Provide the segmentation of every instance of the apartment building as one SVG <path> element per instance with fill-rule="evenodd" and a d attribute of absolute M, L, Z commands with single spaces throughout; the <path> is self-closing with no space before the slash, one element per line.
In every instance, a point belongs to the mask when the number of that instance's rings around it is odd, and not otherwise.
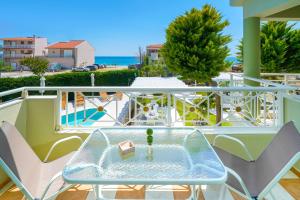
<path fill-rule="evenodd" d="M 83 40 L 70 40 L 72 41 L 64 42 L 58 42 L 48 46 L 48 47 L 45 48 L 48 50 L 48 54 L 47 59 L 48 59 L 50 63 L 59 63 L 66 67 L 71 67 L 75 66 L 76 67 L 94 64 L 95 60 L 94 51 L 94 49 L 87 41 Z"/>
<path fill-rule="evenodd" d="M 23 58 L 27 57 L 42 56 L 46 56 L 47 54 L 47 50 L 46 48 L 48 44 L 47 39 L 47 38 L 32 36 L 34 37 L 22 37 L 4 38 L 0 38 L 3 42 L 2 50 L 3 52 L 3 58 L 5 63 L 10 65 L 14 67 L 15 69 L 19 65 L 19 61 Z"/>
<path fill-rule="evenodd" d="M 156 62 L 160 61 L 161 58 L 159 53 L 160 49 L 164 46 L 161 44 L 151 44 L 153 45 L 148 45 L 146 48 L 146 54 L 148 57 L 150 62 Z"/>

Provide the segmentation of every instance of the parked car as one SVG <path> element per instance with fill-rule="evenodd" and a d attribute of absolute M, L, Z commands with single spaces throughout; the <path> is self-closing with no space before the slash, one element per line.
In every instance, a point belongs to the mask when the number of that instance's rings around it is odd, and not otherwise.
<path fill-rule="evenodd" d="M 74 72 L 86 72 L 90 71 L 90 69 L 85 67 L 73 67 L 72 70 Z"/>
<path fill-rule="evenodd" d="M 98 67 L 94 65 L 91 65 L 84 67 L 89 69 L 89 71 L 95 71 L 99 68 Z"/>
<path fill-rule="evenodd" d="M 51 63 L 48 69 L 48 70 L 52 72 L 56 72 L 62 70 L 62 66 L 63 68 L 62 64 L 58 63 Z"/>
<path fill-rule="evenodd" d="M 99 64 L 92 64 L 98 68 L 96 69 L 100 69 L 101 67 L 101 65 Z"/>

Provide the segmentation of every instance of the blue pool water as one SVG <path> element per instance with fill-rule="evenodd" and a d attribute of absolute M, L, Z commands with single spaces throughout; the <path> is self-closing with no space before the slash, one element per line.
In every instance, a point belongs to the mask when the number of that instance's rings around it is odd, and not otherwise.
<path fill-rule="evenodd" d="M 105 115 L 105 112 L 98 112 L 96 108 L 92 108 L 90 109 L 86 109 L 86 118 L 90 119 L 88 120 L 84 122 L 83 123 L 84 117 L 84 111 L 78 111 L 76 114 L 76 125 L 85 126 L 91 126 L 94 122 L 93 120 L 97 121 L 98 120 Z M 74 113 L 70 113 L 69 115 L 68 113 L 68 125 L 70 126 L 74 126 Z M 63 115 L 61 118 L 61 123 L 62 125 L 66 125 L 66 115 Z M 94 115 L 90 118 L 88 118 L 91 116 L 92 115 Z"/>
<path fill-rule="evenodd" d="M 95 63 L 97 64 L 114 65 L 127 67 L 128 65 L 137 64 L 139 63 L 139 61 L 138 57 L 132 56 L 96 56 L 95 59 Z"/>

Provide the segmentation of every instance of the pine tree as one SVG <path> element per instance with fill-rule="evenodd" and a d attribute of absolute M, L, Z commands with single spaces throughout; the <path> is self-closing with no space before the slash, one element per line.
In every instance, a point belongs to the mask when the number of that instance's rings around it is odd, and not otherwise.
<path fill-rule="evenodd" d="M 166 42 L 162 50 L 162 54 L 169 70 L 181 76 L 186 79 L 202 82 L 210 81 L 212 77 L 218 76 L 219 72 L 229 67 L 229 63 L 224 60 L 229 54 L 229 49 L 227 45 L 231 40 L 230 35 L 224 35 L 222 30 L 230 24 L 227 20 L 223 20 L 221 15 L 215 8 L 210 5 L 204 5 L 201 10 L 194 8 L 183 15 L 176 18 L 169 26 L 166 31 Z"/>
<path fill-rule="evenodd" d="M 278 73 L 283 72 L 295 72 L 300 71 L 300 30 L 293 30 L 294 24 L 289 25 L 287 22 L 279 22 L 271 21 L 262 25 L 261 30 L 261 72 L 274 72 Z M 238 50 L 237 57 L 239 62 L 243 63 L 243 42 L 241 41 L 237 48 Z"/>

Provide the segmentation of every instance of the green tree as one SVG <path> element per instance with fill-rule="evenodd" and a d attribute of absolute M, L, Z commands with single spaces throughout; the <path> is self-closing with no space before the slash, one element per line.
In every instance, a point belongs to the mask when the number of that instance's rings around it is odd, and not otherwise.
<path fill-rule="evenodd" d="M 229 49 L 227 45 L 231 40 L 231 36 L 223 34 L 223 29 L 229 25 L 228 21 L 222 19 L 222 15 L 213 7 L 207 4 L 203 6 L 201 10 L 194 8 L 183 15 L 176 18 L 169 26 L 166 31 L 166 42 L 161 51 L 165 62 L 170 71 L 180 75 L 185 79 L 196 80 L 200 82 L 205 82 L 210 81 L 212 77 L 217 76 L 221 70 L 222 71 L 229 67 L 230 63 L 225 61 L 225 59 L 229 54 Z"/>
<path fill-rule="evenodd" d="M 28 66 L 34 74 L 40 77 L 44 75 L 47 70 L 49 63 L 49 61 L 47 59 L 38 57 L 29 57 L 21 60 L 20 63 L 22 65 Z"/>
<path fill-rule="evenodd" d="M 273 21 L 262 24 L 260 38 L 261 36 L 261 72 L 296 72 L 300 70 L 300 31 L 293 28 L 294 24 L 289 25 L 287 22 L 278 22 Z M 238 50 L 237 57 L 239 62 L 243 63 L 243 42 L 241 41 L 237 48 Z"/>
<path fill-rule="evenodd" d="M 1 73 L 4 72 L 11 71 L 12 69 L 13 68 L 9 65 L 4 65 L 6 64 L 2 61 L 4 60 L 0 60 L 0 79 L 1 77 Z"/>

